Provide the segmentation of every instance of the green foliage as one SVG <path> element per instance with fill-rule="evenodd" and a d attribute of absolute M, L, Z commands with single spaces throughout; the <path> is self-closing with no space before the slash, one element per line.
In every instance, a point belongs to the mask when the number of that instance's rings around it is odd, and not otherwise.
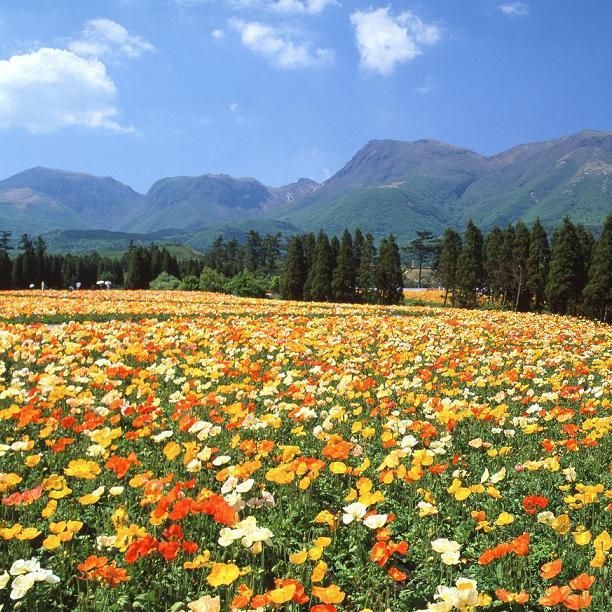
<path fill-rule="evenodd" d="M 303 246 L 302 238 L 298 236 L 294 236 L 289 243 L 288 251 L 280 283 L 280 291 L 282 299 L 291 300 L 303 300 L 304 287 L 307 276 L 306 263 Z"/>
<path fill-rule="evenodd" d="M 581 250 L 579 239 L 575 226 L 567 216 L 563 221 L 563 225 L 554 232 L 552 242 L 549 277 L 546 289 L 546 295 L 549 308 L 554 312 L 562 314 L 576 313 L 580 297 L 580 291 L 579 286 L 581 270 L 580 258 Z"/>
<path fill-rule="evenodd" d="M 181 281 L 176 277 L 172 275 L 167 272 L 161 272 L 154 280 L 150 282 L 149 288 L 155 290 L 174 290 L 178 289 L 181 285 Z"/>
<path fill-rule="evenodd" d="M 185 291 L 196 291 L 200 290 L 200 282 L 198 276 L 192 275 L 188 275 L 183 278 L 181 284 L 179 288 Z"/>
<path fill-rule="evenodd" d="M 246 270 L 239 273 L 228 280 L 225 285 L 226 292 L 237 296 L 258 298 L 265 297 L 268 290 L 267 283 L 261 278 L 255 276 Z"/>
<path fill-rule="evenodd" d="M 438 262 L 438 275 L 442 284 L 446 291 L 445 300 L 445 304 L 449 291 L 454 298 L 457 283 L 457 264 L 462 247 L 462 243 L 460 235 L 453 229 L 447 228 L 444 233 L 441 244 Z"/>
<path fill-rule="evenodd" d="M 379 249 L 379 255 L 376 266 L 376 285 L 379 303 L 384 304 L 397 304 L 401 302 L 403 294 L 403 281 L 399 249 L 393 235 L 382 240 Z"/>
<path fill-rule="evenodd" d="M 368 233 L 362 241 L 359 251 L 359 257 L 357 265 L 357 276 L 356 283 L 361 301 L 368 303 L 373 303 L 376 299 L 376 248 L 374 242 L 374 237 Z"/>
<path fill-rule="evenodd" d="M 590 266 L 588 283 L 584 290 L 585 305 L 587 314 L 592 317 L 606 321 L 610 320 L 610 312 L 612 305 L 612 213 L 606 219 L 603 231 L 594 245 L 592 261 Z"/>
<path fill-rule="evenodd" d="M 527 262 L 528 284 L 534 299 L 534 309 L 539 312 L 542 308 L 544 303 L 546 286 L 548 278 L 550 261 L 550 248 L 545 230 L 537 218 L 531 230 L 529 257 Z"/>
<path fill-rule="evenodd" d="M 467 307 L 475 307 L 477 303 L 477 294 L 479 290 L 484 284 L 483 253 L 483 235 L 479 228 L 470 220 L 464 234 L 462 248 L 457 263 L 456 281 L 457 293 L 457 301 L 460 306 Z"/>
<path fill-rule="evenodd" d="M 199 285 L 201 290 L 211 292 L 224 292 L 227 279 L 225 276 L 208 266 L 203 268 L 199 278 Z"/>
<path fill-rule="evenodd" d="M 332 280 L 332 289 L 334 301 L 341 302 L 348 302 L 355 301 L 356 296 L 355 292 L 356 282 L 356 262 L 353 244 L 352 237 L 349 231 L 345 228 L 342 238 Z"/>
<path fill-rule="evenodd" d="M 313 260 L 304 289 L 304 298 L 311 301 L 327 301 L 331 299 L 332 295 L 333 254 L 328 236 L 321 230 L 317 239 Z"/>

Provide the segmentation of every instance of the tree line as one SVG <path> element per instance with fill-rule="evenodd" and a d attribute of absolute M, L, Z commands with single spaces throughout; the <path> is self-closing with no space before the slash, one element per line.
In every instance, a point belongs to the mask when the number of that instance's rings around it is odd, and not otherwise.
<path fill-rule="evenodd" d="M 95 287 L 98 281 L 109 281 L 110 286 L 130 288 L 148 288 L 150 281 L 163 272 L 180 275 L 180 267 L 176 257 L 165 248 L 154 245 L 147 247 L 131 246 L 121 258 L 103 257 L 96 253 L 79 255 L 48 253 L 46 243 L 42 237 L 33 238 L 26 233 L 21 236 L 16 249 L 11 245 L 11 232 L 4 231 L 0 233 L 0 289 L 25 289 L 30 287 L 63 288 L 88 288 Z M 18 251 L 14 257 L 10 256 L 11 251 Z"/>
<path fill-rule="evenodd" d="M 280 233 L 262 235 L 252 229 L 243 242 L 219 236 L 202 256 L 179 261 L 166 247 L 132 245 L 121 258 L 115 259 L 97 255 L 48 254 L 42 237 L 21 236 L 16 255 L 11 257 L 11 234 L 0 230 L 0 289 L 38 287 L 42 282 L 52 288 L 90 287 L 100 280 L 109 280 L 113 286 L 135 289 L 158 288 L 220 291 L 248 296 L 260 296 L 270 292 L 279 293 L 282 299 L 393 304 L 401 302 L 403 282 L 400 250 L 393 235 L 383 239 L 377 246 L 373 236 L 357 229 L 352 233 L 345 229 L 341 237 L 329 236 L 323 231 L 292 236 L 286 241 Z M 489 304 L 519 311 L 548 311 L 609 320 L 612 303 L 612 215 L 608 215 L 597 241 L 583 226 L 565 218 L 549 237 L 538 219 L 529 227 L 521 221 L 502 228 L 495 226 L 485 233 L 470 220 L 462 235 L 449 227 L 439 239 L 427 231 L 417 232 L 417 238 L 401 249 L 414 258 L 419 270 L 419 286 L 422 267 L 426 264 L 433 268 L 435 282 L 445 290 L 445 304 L 471 308 Z"/>
<path fill-rule="evenodd" d="M 371 234 L 364 235 L 358 228 L 353 234 L 345 229 L 340 240 L 335 235 L 330 239 L 322 229 L 316 237 L 312 233 L 294 236 L 290 240 L 280 282 L 280 294 L 283 299 L 315 301 L 356 302 L 388 304 L 397 304 L 402 300 L 403 282 L 399 248 L 393 236 L 382 239 L 377 247 Z"/>
<path fill-rule="evenodd" d="M 448 228 L 438 243 L 435 266 L 440 284 L 445 290 L 445 304 L 449 299 L 451 304 L 463 307 L 474 307 L 483 301 L 493 303 L 519 311 L 541 311 L 545 309 L 554 313 L 586 316 L 606 321 L 610 319 L 610 307 L 612 303 L 612 214 L 607 217 L 601 234 L 597 240 L 581 224 L 574 224 L 567 216 L 553 232 L 550 242 L 541 222 L 537 219 L 530 229 L 522 222 L 502 228 L 495 226 L 485 235 L 471 220 L 462 236 L 453 229 Z"/>

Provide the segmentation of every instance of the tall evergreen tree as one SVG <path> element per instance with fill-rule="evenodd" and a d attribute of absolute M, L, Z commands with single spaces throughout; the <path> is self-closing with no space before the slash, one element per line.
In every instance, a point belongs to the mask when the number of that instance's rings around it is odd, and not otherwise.
<path fill-rule="evenodd" d="M 434 251 L 435 246 L 432 241 L 433 239 L 433 233 L 430 231 L 420 230 L 416 232 L 417 236 L 405 249 L 410 256 L 415 256 L 418 268 L 418 287 L 421 288 L 422 274 L 422 270 L 425 262 L 430 258 Z"/>
<path fill-rule="evenodd" d="M 305 299 L 312 301 L 329 301 L 332 296 L 332 290 L 333 256 L 329 238 L 322 229 L 317 239 L 313 262 L 309 272 L 305 286 L 304 295 Z"/>
<path fill-rule="evenodd" d="M 562 226 L 553 232 L 549 276 L 546 291 L 546 296 L 549 308 L 556 313 L 564 314 L 577 312 L 578 305 L 581 297 L 580 287 L 581 261 L 581 247 L 576 229 L 569 217 L 565 217 Z"/>
<path fill-rule="evenodd" d="M 603 230 L 594 246 L 592 260 L 590 265 L 588 282 L 583 292 L 586 311 L 588 315 L 606 322 L 612 319 L 612 214 L 609 214 L 605 221 Z"/>
<path fill-rule="evenodd" d="M 124 286 L 127 289 L 144 289 L 148 288 L 150 281 L 150 274 L 147 259 L 144 254 L 144 250 L 140 247 L 133 247 L 129 252 L 127 269 L 125 277 Z"/>
<path fill-rule="evenodd" d="M 377 255 L 375 243 L 372 234 L 368 233 L 363 240 L 360 251 L 359 264 L 357 271 L 356 283 L 359 301 L 367 303 L 373 303 L 376 299 L 376 265 Z"/>
<path fill-rule="evenodd" d="M 500 275 L 499 271 L 501 266 L 504 237 L 503 233 L 499 226 L 494 225 L 485 238 L 484 243 L 484 266 L 485 284 L 487 288 L 490 300 L 495 300 L 501 293 L 499 282 Z"/>
<path fill-rule="evenodd" d="M 311 232 L 310 232 L 302 236 L 302 240 L 305 260 L 306 266 L 307 274 L 309 274 L 314 262 L 316 243 L 317 240 L 315 235 Z"/>
<path fill-rule="evenodd" d="M 589 272 L 595 240 L 591 232 L 587 230 L 582 224 L 577 224 L 575 227 L 578 240 L 579 250 L 579 256 L 577 276 L 577 289 L 581 297 L 583 292 L 583 291 L 588 282 Z"/>
<path fill-rule="evenodd" d="M 376 267 L 376 285 L 378 297 L 378 301 L 383 304 L 397 304 L 403 299 L 403 277 L 401 267 L 401 262 L 399 249 L 393 235 L 382 240 L 379 249 L 379 255 Z"/>
<path fill-rule="evenodd" d="M 527 266 L 527 275 L 529 288 L 533 297 L 534 303 L 534 309 L 539 312 L 542 308 L 544 303 L 546 286 L 549 272 L 550 254 L 550 248 L 545 230 L 539 219 L 536 219 L 531 230 L 529 256 Z"/>
<path fill-rule="evenodd" d="M 333 235 L 330 240 L 330 245 L 332 256 L 332 272 L 336 267 L 338 258 L 340 250 L 340 244 L 339 240 L 337 236 Z"/>
<path fill-rule="evenodd" d="M 443 236 L 441 243 L 437 271 L 441 283 L 445 290 L 444 305 L 446 305 L 449 293 L 450 293 L 453 304 L 457 285 L 457 264 L 462 248 L 462 243 L 461 236 L 453 229 L 447 228 Z"/>
<path fill-rule="evenodd" d="M 304 287 L 306 280 L 306 264 L 303 247 L 302 238 L 299 236 L 293 236 L 289 244 L 288 250 L 280 285 L 280 291 L 282 299 L 291 300 L 302 300 L 304 296 Z"/>
<path fill-rule="evenodd" d="M 334 300 L 340 302 L 355 302 L 356 273 L 354 249 L 352 237 L 349 231 L 346 228 L 343 233 L 339 252 L 332 278 L 332 287 Z"/>
<path fill-rule="evenodd" d="M 484 282 L 483 255 L 483 238 L 482 233 L 478 227 L 470 219 L 464 233 L 462 249 L 457 264 L 457 298 L 460 306 L 469 307 L 476 307 L 478 292 L 483 286 Z"/>
<path fill-rule="evenodd" d="M 12 263 L 9 255 L 6 250 L 0 250 L 0 290 L 6 290 L 11 288 L 12 284 Z"/>
<path fill-rule="evenodd" d="M 8 252 L 12 249 L 11 240 L 12 236 L 12 232 L 4 230 L 0 231 L 0 252 Z"/>
<path fill-rule="evenodd" d="M 20 240 L 19 247 L 21 251 L 21 267 L 22 287 L 28 287 L 33 284 L 36 284 L 38 274 L 36 253 L 32 239 L 28 234 L 23 234 Z"/>
<path fill-rule="evenodd" d="M 353 248 L 356 274 L 359 269 L 361 260 L 361 256 L 365 239 L 362 232 L 359 228 L 356 228 L 354 233 Z"/>
<path fill-rule="evenodd" d="M 244 266 L 247 271 L 254 273 L 259 269 L 262 263 L 262 239 L 259 233 L 253 229 L 248 231 L 244 248 Z"/>
<path fill-rule="evenodd" d="M 513 280 L 514 298 L 514 311 L 525 311 L 529 309 L 530 297 L 530 292 L 528 284 L 527 270 L 528 264 L 530 245 L 530 233 L 526 225 L 521 220 L 516 224 L 512 255 Z"/>
<path fill-rule="evenodd" d="M 498 277 L 497 281 L 502 297 L 502 308 L 505 308 L 508 301 L 512 299 L 514 275 L 513 256 L 515 240 L 515 228 L 510 224 L 502 230 L 503 237 L 500 260 L 498 268 Z"/>
<path fill-rule="evenodd" d="M 9 251 L 11 248 L 11 232 L 5 231 L 0 231 L 0 289 L 10 289 L 12 285 L 12 263 L 9 255 Z"/>

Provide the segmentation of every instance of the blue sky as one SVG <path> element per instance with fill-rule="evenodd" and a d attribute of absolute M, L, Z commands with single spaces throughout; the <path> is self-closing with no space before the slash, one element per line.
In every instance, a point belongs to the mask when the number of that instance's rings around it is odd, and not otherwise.
<path fill-rule="evenodd" d="M 216 172 L 255 177 L 274 187 L 306 175 L 320 181 L 336 171 L 367 141 L 374 138 L 416 139 L 433 138 L 492 154 L 519 143 L 556 137 L 583 129 L 612 130 L 612 3 L 607 0 L 460 0 L 367 2 L 340 0 L 3 0 L 0 6 L 0 178 L 37 165 L 110 175 L 145 192 L 158 177 Z"/>

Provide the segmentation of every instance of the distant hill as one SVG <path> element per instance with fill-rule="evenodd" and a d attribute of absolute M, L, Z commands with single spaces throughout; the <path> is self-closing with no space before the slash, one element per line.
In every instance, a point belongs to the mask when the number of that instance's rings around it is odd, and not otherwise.
<path fill-rule="evenodd" d="M 316 189 L 318 184 L 307 179 L 301 179 L 296 183 L 278 188 L 269 188 L 253 178 L 234 178 L 227 175 L 207 174 L 199 177 L 179 177 L 162 179 L 153 185 L 146 196 L 146 209 L 130 225 L 131 231 L 144 232 L 170 228 L 177 229 L 195 230 L 219 223 L 235 221 L 255 217 L 284 205 L 292 204 Z"/>
<path fill-rule="evenodd" d="M 0 182 L 0 229 L 8 229 L 17 234 L 26 231 L 34 234 L 54 230 L 107 230 L 149 235 L 159 231 L 178 232 L 191 248 L 205 249 L 219 232 L 240 239 L 250 229 L 288 233 L 325 229 L 332 234 L 355 226 L 379 236 L 393 232 L 402 242 L 411 239 L 420 228 L 439 233 L 448 225 L 461 229 L 470 217 L 485 230 L 496 223 L 502 225 L 521 219 L 530 223 L 538 216 L 549 229 L 566 215 L 595 230 L 602 226 L 605 216 L 612 211 L 612 132 L 584 131 L 563 138 L 518 146 L 491 157 L 433 140 L 414 141 L 374 140 L 366 144 L 344 167 L 321 185 L 305 177 L 283 187 L 269 187 L 252 178 L 235 178 L 225 175 L 205 174 L 200 176 L 167 178 L 157 181 L 145 196 L 113 179 L 35 167 Z"/>
<path fill-rule="evenodd" d="M 80 173 L 37 167 L 20 173 L 4 180 L 0 181 L 0 228 L 11 230 L 16 233 L 23 232 L 38 233 L 56 229 L 120 229 L 132 215 L 140 215 L 145 205 L 145 198 L 129 187 L 109 177 L 97 177 Z"/>

